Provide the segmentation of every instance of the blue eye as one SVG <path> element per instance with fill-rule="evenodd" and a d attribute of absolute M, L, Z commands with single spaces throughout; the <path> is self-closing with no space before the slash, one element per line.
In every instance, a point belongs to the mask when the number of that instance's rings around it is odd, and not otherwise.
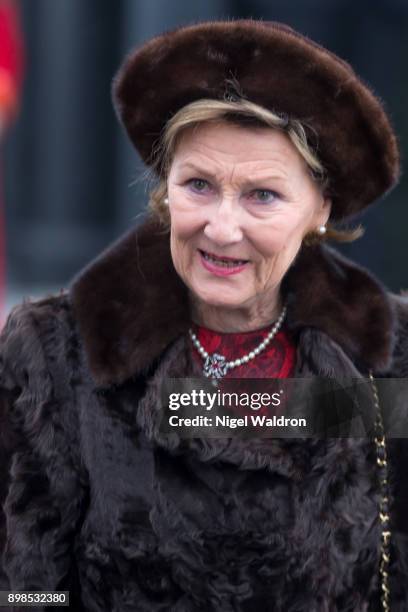
<path fill-rule="evenodd" d="M 205 190 L 209 185 L 209 184 L 206 180 L 198 178 L 193 178 L 189 180 L 188 179 L 187 184 L 190 185 L 193 189 L 195 191 L 201 193 L 205 191 Z"/>
<path fill-rule="evenodd" d="M 276 191 L 272 191 L 269 189 L 255 189 L 254 193 L 259 197 L 255 198 L 260 202 L 267 204 L 274 201 L 275 200 L 279 197 Z"/>
<path fill-rule="evenodd" d="M 278 193 L 274 191 L 265 189 L 257 189 L 252 192 L 252 195 L 255 195 L 254 199 L 258 201 L 259 202 L 267 204 L 274 202 L 276 199 L 280 197 Z"/>

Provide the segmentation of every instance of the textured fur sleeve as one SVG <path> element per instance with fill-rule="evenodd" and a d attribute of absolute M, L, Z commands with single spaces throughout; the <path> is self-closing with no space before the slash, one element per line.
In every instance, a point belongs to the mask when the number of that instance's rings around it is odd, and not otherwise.
<path fill-rule="evenodd" d="M 404 291 L 400 295 L 392 294 L 391 295 L 396 310 L 398 325 L 396 332 L 396 340 L 393 359 L 392 376 L 398 377 L 408 377 L 408 291 Z"/>
<path fill-rule="evenodd" d="M 51 590 L 70 590 L 73 574 L 72 549 L 74 538 L 84 501 L 85 489 L 78 464 L 72 451 L 70 440 L 66 433 L 68 415 L 58 380 L 62 380 L 57 371 L 60 366 L 60 347 L 67 344 L 62 323 L 56 323 L 56 299 L 34 303 L 25 303 L 14 308 L 0 337 L 0 484 L 1 503 L 0 524 L 0 541 L 2 557 L 0 568 L 0 589 Z"/>

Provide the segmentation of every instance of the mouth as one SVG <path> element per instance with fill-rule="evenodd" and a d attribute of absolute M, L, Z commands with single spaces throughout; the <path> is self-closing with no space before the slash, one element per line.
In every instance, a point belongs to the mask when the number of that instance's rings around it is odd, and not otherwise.
<path fill-rule="evenodd" d="M 204 260 L 221 267 L 229 268 L 233 268 L 238 266 L 242 266 L 250 262 L 248 261 L 250 260 L 231 258 L 232 257 L 219 256 L 213 253 L 204 251 L 205 250 L 198 249 L 200 253 Z"/>
<path fill-rule="evenodd" d="M 222 256 L 219 256 L 213 253 L 198 249 L 202 265 L 207 271 L 216 276 L 223 277 L 235 275 L 246 269 L 250 262 L 247 260 Z"/>

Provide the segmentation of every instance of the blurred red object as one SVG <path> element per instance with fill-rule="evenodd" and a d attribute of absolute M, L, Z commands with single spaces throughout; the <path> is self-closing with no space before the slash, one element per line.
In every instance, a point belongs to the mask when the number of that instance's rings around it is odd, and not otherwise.
<path fill-rule="evenodd" d="M 0 0 L 0 141 L 2 141 L 6 131 L 16 117 L 19 109 L 20 98 L 24 67 L 23 37 L 18 3 L 14 0 Z M 5 207 L 3 199 L 2 178 L 0 172 L 0 328 L 1 328 L 4 315 L 5 299 L 5 275 L 6 271 L 5 258 Z"/>

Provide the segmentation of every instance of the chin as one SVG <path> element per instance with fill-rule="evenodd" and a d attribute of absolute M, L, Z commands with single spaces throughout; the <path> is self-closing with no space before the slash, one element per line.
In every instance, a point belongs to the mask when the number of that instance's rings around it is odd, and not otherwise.
<path fill-rule="evenodd" d="M 222 291 L 218 290 L 202 291 L 203 290 L 198 291 L 193 288 L 193 293 L 198 300 L 204 304 L 209 306 L 223 308 L 237 308 L 243 304 L 248 298 L 248 296 L 242 294 L 228 295 L 222 294 Z"/>

